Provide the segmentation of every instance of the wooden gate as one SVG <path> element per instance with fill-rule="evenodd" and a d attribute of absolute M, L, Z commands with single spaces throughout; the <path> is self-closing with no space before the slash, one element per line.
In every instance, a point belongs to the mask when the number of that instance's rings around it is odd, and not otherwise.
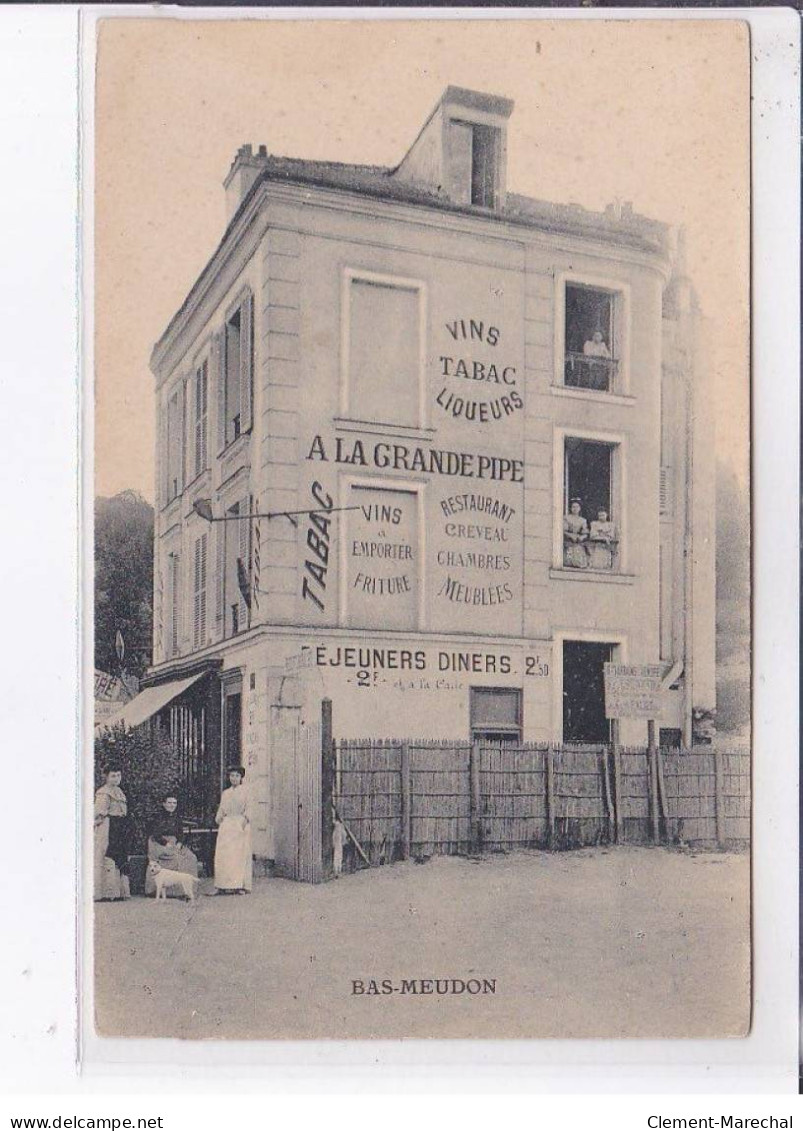
<path fill-rule="evenodd" d="M 308 719 L 302 706 L 273 705 L 271 709 L 271 764 L 270 787 L 271 812 L 274 834 L 274 869 L 277 875 L 308 882 L 319 882 L 322 878 L 322 800 L 321 796 L 322 734 L 320 715 Z"/>

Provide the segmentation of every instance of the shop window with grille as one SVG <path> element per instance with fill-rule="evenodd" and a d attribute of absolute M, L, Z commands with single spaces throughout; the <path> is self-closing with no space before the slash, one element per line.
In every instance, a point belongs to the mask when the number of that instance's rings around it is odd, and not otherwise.
<path fill-rule="evenodd" d="M 619 358 L 620 336 L 618 326 L 621 297 L 617 292 L 575 283 L 566 283 L 565 292 L 564 386 L 572 388 L 610 392 L 617 391 L 620 362 Z"/>
<path fill-rule="evenodd" d="M 512 688 L 498 688 L 476 687 L 470 689 L 470 732 L 472 741 L 496 745 L 520 745 L 522 740 L 522 694 L 520 689 Z"/>

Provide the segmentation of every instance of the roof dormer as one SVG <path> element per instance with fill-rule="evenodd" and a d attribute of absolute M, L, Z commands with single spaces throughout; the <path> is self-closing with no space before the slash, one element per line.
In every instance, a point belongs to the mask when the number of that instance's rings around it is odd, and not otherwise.
<path fill-rule="evenodd" d="M 438 193 L 454 203 L 498 210 L 504 206 L 506 189 L 506 142 L 507 122 L 515 105 L 508 99 L 449 85 L 393 176 L 401 180 L 416 184 Z"/>

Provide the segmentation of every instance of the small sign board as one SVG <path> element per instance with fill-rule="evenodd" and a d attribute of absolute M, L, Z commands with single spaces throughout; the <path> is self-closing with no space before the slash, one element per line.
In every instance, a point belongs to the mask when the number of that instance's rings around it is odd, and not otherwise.
<path fill-rule="evenodd" d="M 607 719 L 655 719 L 661 714 L 661 689 L 665 666 L 660 664 L 628 664 L 609 662 L 604 664 L 605 709 Z"/>

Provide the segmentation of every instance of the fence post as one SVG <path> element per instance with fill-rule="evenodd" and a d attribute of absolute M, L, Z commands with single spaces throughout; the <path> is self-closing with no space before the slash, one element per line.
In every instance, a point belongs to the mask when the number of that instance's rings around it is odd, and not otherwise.
<path fill-rule="evenodd" d="M 334 850 L 333 843 L 333 808 L 335 773 L 335 754 L 333 734 L 332 699 L 324 698 L 321 703 L 321 784 L 320 788 L 321 808 L 321 870 L 324 878 L 331 876 L 333 869 Z"/>
<path fill-rule="evenodd" d="M 654 843 L 660 843 L 660 817 L 659 813 L 657 753 L 655 730 L 655 721 L 651 719 L 648 722 L 648 752 L 649 772 L 650 806 L 652 822 L 652 835 Z"/>
<path fill-rule="evenodd" d="M 718 847 L 723 848 L 726 842 L 725 827 L 724 798 L 724 767 L 722 750 L 715 748 L 713 752 L 715 775 L 715 810 L 716 838 Z"/>
<path fill-rule="evenodd" d="M 409 860 L 411 854 L 412 838 L 412 817 L 411 776 L 409 750 L 409 745 L 405 742 L 401 744 L 400 755 L 401 812 L 401 852 L 403 860 Z"/>
<path fill-rule="evenodd" d="M 617 844 L 622 843 L 624 839 L 623 820 L 623 808 L 621 762 L 621 753 L 618 745 L 614 743 L 612 750 L 614 781 L 615 838 Z"/>
<path fill-rule="evenodd" d="M 550 742 L 545 753 L 546 765 L 546 773 L 545 777 L 546 787 L 546 804 L 548 823 L 548 845 L 551 850 L 555 843 L 555 817 L 554 770 L 554 753 L 552 744 Z"/>
<path fill-rule="evenodd" d="M 601 746 L 601 764 L 602 782 L 607 819 L 607 829 L 609 840 L 615 840 L 615 813 L 609 763 L 610 751 L 608 746 Z"/>
<path fill-rule="evenodd" d="M 469 752 L 469 770 L 470 792 L 469 802 L 470 808 L 470 827 L 471 851 L 475 853 L 481 852 L 482 848 L 481 792 L 480 773 L 480 745 L 478 741 L 472 741 Z"/>

